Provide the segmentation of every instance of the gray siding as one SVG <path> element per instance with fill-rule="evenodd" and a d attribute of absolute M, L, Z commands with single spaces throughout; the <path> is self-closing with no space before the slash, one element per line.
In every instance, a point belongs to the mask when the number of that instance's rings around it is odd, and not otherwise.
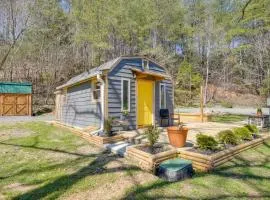
<path fill-rule="evenodd" d="M 136 85 L 136 81 L 133 77 L 132 71 L 129 69 L 133 66 L 128 65 L 130 64 L 134 64 L 129 60 L 123 60 L 109 73 L 108 78 L 108 115 L 111 117 L 116 118 L 114 119 L 119 120 L 123 119 L 122 113 L 121 110 L 121 82 L 122 78 L 129 79 L 130 81 L 130 89 L 131 87 L 130 96 L 130 112 L 128 116 L 126 117 L 129 123 L 128 128 L 131 129 L 136 129 L 136 89 L 135 91 Z M 115 130 L 122 130 L 122 127 L 116 125 L 112 128 Z"/>
<path fill-rule="evenodd" d="M 130 112 L 127 118 L 129 123 L 129 129 L 136 129 L 136 99 L 137 101 L 136 92 L 136 81 L 133 77 L 132 71 L 129 69 L 133 68 L 142 69 L 142 60 L 139 58 L 132 59 L 124 59 L 109 73 L 108 78 L 108 114 L 109 116 L 119 120 L 123 118 L 121 111 L 121 78 L 129 79 L 131 85 L 130 108 Z M 173 102 L 172 85 L 170 80 L 165 80 L 161 82 L 166 84 L 166 100 L 167 106 L 171 114 L 173 111 Z M 160 126 L 159 113 L 159 82 L 156 82 L 156 86 L 155 97 L 156 101 L 155 108 L 155 113 L 156 123 Z M 149 61 L 149 70 L 166 74 L 165 70 L 161 67 Z M 113 130 L 120 130 L 123 128 L 115 125 Z"/>
<path fill-rule="evenodd" d="M 62 113 L 62 121 L 66 124 L 79 127 L 95 126 L 98 127 L 100 126 L 100 115 L 101 111 L 100 102 L 93 102 L 92 100 L 91 89 L 91 84 L 89 80 L 88 82 L 82 83 L 78 85 L 68 88 L 66 96 L 66 101 L 63 106 Z"/>

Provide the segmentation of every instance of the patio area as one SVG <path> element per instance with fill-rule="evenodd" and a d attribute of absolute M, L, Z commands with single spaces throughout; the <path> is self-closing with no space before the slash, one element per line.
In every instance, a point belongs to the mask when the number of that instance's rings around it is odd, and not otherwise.
<path fill-rule="evenodd" d="M 189 128 L 188 134 L 187 137 L 187 145 L 183 148 L 188 148 L 193 146 L 196 142 L 196 135 L 200 133 L 201 133 L 213 136 L 217 135 L 218 132 L 223 130 L 230 129 L 243 126 L 245 124 L 244 122 L 224 123 L 211 122 L 207 122 L 201 123 L 196 122 L 192 123 L 186 123 L 185 126 Z M 139 129 L 137 130 L 120 132 L 129 140 L 135 140 L 135 143 L 142 143 L 147 142 L 146 136 L 144 135 L 143 134 L 144 129 Z M 162 127 L 162 131 L 159 138 L 159 143 L 162 143 L 169 144 L 166 127 Z"/>

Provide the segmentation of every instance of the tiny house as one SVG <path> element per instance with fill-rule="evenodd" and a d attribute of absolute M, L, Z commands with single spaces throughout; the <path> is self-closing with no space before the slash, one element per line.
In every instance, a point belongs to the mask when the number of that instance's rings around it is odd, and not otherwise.
<path fill-rule="evenodd" d="M 56 120 L 70 126 L 82 128 L 93 127 L 103 132 L 105 120 L 109 117 L 113 118 L 117 123 L 113 123 L 113 130 L 121 130 L 123 127 L 122 122 L 125 122 L 126 129 L 131 130 L 151 125 L 160 125 L 160 109 L 168 109 L 170 113 L 173 113 L 174 104 L 173 99 L 173 87 L 172 80 L 165 68 L 153 60 L 143 57 L 124 57 L 122 56 L 105 63 L 98 67 L 89 70 L 71 79 L 64 84 L 56 88 L 56 105 L 55 112 Z"/>

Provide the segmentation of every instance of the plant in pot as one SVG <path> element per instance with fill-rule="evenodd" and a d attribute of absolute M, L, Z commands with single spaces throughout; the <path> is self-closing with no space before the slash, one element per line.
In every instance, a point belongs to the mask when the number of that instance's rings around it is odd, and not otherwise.
<path fill-rule="evenodd" d="M 257 114 L 256 112 L 257 116 L 262 116 L 263 115 L 262 110 L 262 108 L 257 108 Z"/>
<path fill-rule="evenodd" d="M 172 126 L 167 128 L 168 135 L 169 139 L 171 145 L 175 147 L 181 147 L 185 146 L 186 142 L 187 135 L 188 131 L 188 129 L 186 126 L 185 128 L 183 123 L 179 123 L 179 125 L 177 126 Z"/>
<path fill-rule="evenodd" d="M 157 127 L 153 126 L 148 127 L 145 131 L 144 134 L 146 134 L 148 140 L 151 153 L 155 152 L 154 151 L 154 146 L 158 140 L 159 139 L 160 131 Z"/>
<path fill-rule="evenodd" d="M 110 117 L 108 117 L 105 121 L 104 128 L 106 136 L 111 137 L 109 136 L 113 136 L 112 126 L 114 119 Z"/>

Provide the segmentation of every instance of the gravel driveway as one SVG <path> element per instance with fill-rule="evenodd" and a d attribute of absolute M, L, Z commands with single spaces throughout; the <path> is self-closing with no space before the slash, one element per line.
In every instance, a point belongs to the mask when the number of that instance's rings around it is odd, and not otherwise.
<path fill-rule="evenodd" d="M 54 117 L 53 114 L 43 114 L 45 115 L 35 116 L 4 116 L 0 117 L 0 123 L 12 123 L 23 122 L 40 121 L 52 121 Z"/>

